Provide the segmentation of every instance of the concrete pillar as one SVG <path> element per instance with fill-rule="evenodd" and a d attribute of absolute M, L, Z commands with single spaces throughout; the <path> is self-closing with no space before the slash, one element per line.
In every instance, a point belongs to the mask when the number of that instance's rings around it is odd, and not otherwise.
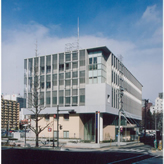
<path fill-rule="evenodd" d="M 100 131 L 99 130 L 100 137 L 100 141 L 103 141 L 103 115 L 104 114 L 100 113 L 100 129 L 99 127 Z"/>

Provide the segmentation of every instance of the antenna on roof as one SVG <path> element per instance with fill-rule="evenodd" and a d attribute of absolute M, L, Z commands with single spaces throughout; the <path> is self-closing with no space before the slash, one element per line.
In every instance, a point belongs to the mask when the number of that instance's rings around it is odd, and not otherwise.
<path fill-rule="evenodd" d="M 77 45 L 78 51 L 79 49 L 79 16 L 78 19 L 78 27 L 77 31 L 78 29 L 78 34 Z"/>
<path fill-rule="evenodd" d="M 78 16 L 77 29 L 77 40 L 75 42 L 71 43 L 69 43 L 65 44 L 65 52 L 78 51 L 79 49 L 79 18 Z"/>

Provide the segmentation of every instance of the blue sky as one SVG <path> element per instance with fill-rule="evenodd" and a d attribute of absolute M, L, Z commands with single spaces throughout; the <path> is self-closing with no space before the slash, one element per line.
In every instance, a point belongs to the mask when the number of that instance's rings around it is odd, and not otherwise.
<path fill-rule="evenodd" d="M 21 93 L 23 96 L 23 58 L 34 57 L 35 42 L 37 38 L 39 55 L 51 54 L 58 52 L 63 52 L 65 44 L 76 40 L 77 34 L 77 20 L 79 16 L 80 34 L 80 47 L 85 48 L 97 46 L 106 45 L 116 56 L 123 55 L 123 62 L 128 69 L 132 72 L 143 85 L 143 98 L 150 99 L 153 103 L 158 94 L 158 93 L 163 91 L 162 84 L 163 75 L 162 70 L 163 52 L 162 47 L 163 43 L 162 36 L 163 36 L 162 17 L 163 4 L 162 0 L 93 0 L 82 0 L 78 1 L 72 0 L 59 0 L 61 1 L 51 0 L 2 0 L 1 4 L 2 8 L 2 80 L 2 93 L 4 94 Z M 10 63 L 7 67 L 6 63 Z"/>

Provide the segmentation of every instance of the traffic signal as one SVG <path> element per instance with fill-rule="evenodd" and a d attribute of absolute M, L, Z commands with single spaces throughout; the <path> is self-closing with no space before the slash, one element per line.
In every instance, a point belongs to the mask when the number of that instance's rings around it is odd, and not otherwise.
<path fill-rule="evenodd" d="M 60 125 L 60 130 L 62 130 L 62 125 Z"/>

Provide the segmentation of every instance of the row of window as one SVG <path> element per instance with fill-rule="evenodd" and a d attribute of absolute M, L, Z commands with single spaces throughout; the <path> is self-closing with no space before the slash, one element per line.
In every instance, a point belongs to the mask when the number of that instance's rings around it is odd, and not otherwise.
<path fill-rule="evenodd" d="M 74 96 L 70 97 L 59 96 L 59 105 L 65 105 L 63 104 L 68 105 L 66 106 L 70 105 L 68 106 L 73 105 L 77 105 L 78 103 L 78 96 Z M 85 102 L 85 95 L 80 95 L 79 98 L 79 102 L 80 104 L 84 104 Z M 46 101 L 45 104 L 49 106 L 50 106 L 51 102 L 51 98 L 50 97 L 46 97 Z M 57 97 L 52 97 L 52 103 L 53 105 L 57 105 Z M 44 105 L 44 98 L 43 96 L 40 100 L 40 105 Z M 31 106 L 30 102 L 29 104 L 29 108 Z M 65 99 L 65 103 L 64 104 L 64 99 Z M 71 102 L 72 99 L 72 104 Z"/>
<path fill-rule="evenodd" d="M 136 86 L 140 89 L 142 88 L 142 86 L 134 76 L 128 71 L 126 67 L 123 67 L 125 66 L 121 63 L 120 62 L 112 53 L 112 66 L 113 66 L 117 69 L 122 71 L 123 75 L 128 79 Z"/>

